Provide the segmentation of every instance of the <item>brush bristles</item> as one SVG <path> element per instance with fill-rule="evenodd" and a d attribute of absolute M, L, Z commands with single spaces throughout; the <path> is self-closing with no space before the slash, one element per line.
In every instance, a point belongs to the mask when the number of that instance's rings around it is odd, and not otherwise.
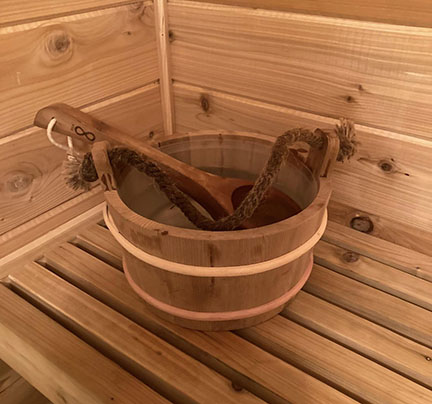
<path fill-rule="evenodd" d="M 90 188 L 90 183 L 85 180 L 82 175 L 81 168 L 81 162 L 75 155 L 68 154 L 67 159 L 63 163 L 62 170 L 62 174 L 64 177 L 67 185 L 71 188 L 75 190 L 79 190 L 88 191 Z"/>
<path fill-rule="evenodd" d="M 340 123 L 336 125 L 335 131 L 338 136 L 340 140 L 340 148 L 337 160 L 343 162 L 347 159 L 348 160 L 356 153 L 357 147 L 360 143 L 356 139 L 356 135 L 354 123 L 350 120 L 342 118 L 340 118 Z"/>

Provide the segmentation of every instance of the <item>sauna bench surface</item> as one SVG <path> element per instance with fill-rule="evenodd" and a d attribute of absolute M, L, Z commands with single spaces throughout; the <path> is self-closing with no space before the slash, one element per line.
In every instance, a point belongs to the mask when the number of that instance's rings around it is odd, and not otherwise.
<path fill-rule="evenodd" d="M 66 242 L 44 250 L 42 258 L 25 263 L 3 280 L 0 290 L 0 357 L 53 403 L 66 404 L 121 403 L 297 403 L 306 404 L 325 403 L 432 404 L 432 265 L 430 257 L 330 222 L 325 235 L 315 249 L 315 264 L 309 281 L 293 302 L 278 316 L 258 326 L 233 332 L 199 332 L 175 326 L 156 317 L 128 285 L 121 268 L 121 249 L 103 224 L 95 223 L 80 229 Z"/>

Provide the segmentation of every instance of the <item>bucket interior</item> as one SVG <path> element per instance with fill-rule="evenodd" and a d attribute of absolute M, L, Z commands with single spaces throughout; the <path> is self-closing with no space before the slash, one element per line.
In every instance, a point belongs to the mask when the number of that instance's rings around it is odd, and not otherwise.
<path fill-rule="evenodd" d="M 175 158 L 205 171 L 225 177 L 235 177 L 255 181 L 270 156 L 272 143 L 263 140 L 245 136 L 217 134 L 213 135 L 198 135 L 172 138 L 160 143 L 160 149 Z M 118 179 L 118 193 L 123 202 L 131 209 L 140 215 L 160 223 L 178 227 L 194 229 L 196 227 L 186 219 L 180 209 L 173 205 L 161 191 L 156 188 L 152 179 L 134 169 L 128 169 Z M 318 184 L 307 167 L 293 156 L 284 163 L 275 183 L 274 187 L 285 193 L 297 203 L 302 210 L 310 204 L 318 193 Z M 203 208 L 199 209 L 204 213 Z"/>

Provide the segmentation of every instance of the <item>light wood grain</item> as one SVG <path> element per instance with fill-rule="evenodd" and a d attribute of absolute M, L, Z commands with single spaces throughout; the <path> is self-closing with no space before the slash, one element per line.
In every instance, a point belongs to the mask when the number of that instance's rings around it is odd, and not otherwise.
<path fill-rule="evenodd" d="M 38 236 L 67 220 L 102 201 L 102 196 L 91 193 L 74 200 L 79 193 L 68 188 L 61 173 L 61 165 L 66 153 L 50 144 L 46 137 L 45 132 L 35 127 L 17 134 L 0 140 L 0 235 L 0 243 L 4 244 L 1 249 L 0 256 L 7 254 Z M 157 84 L 152 84 L 127 93 L 98 103 L 84 109 L 109 123 L 124 127 L 130 134 L 147 139 L 149 134 L 162 133 L 159 89 Z M 64 216 L 56 221 L 54 216 L 60 213 Z M 22 241 L 17 240 L 15 245 L 13 239 L 22 235 Z M 62 207 L 62 203 L 67 201 L 71 202 Z M 78 203 L 82 203 L 82 209 L 79 208 Z"/>
<path fill-rule="evenodd" d="M 222 374 L 226 377 L 268 402 L 281 403 L 287 402 L 302 404 L 306 402 L 352 402 L 352 400 L 326 385 L 229 332 L 206 333 L 193 331 L 168 323 L 151 313 L 143 301 L 130 288 L 123 274 L 115 269 L 71 245 L 64 245 L 60 250 L 56 249 L 46 254 L 45 260 L 50 269 L 81 289 L 167 341 Z M 307 390 L 304 389 L 304 384 L 308 386 Z"/>
<path fill-rule="evenodd" d="M 361 124 L 406 133 L 420 137 L 431 138 L 430 128 L 431 122 L 429 111 L 432 104 L 431 41 L 432 31 L 426 28 L 408 27 L 315 16 L 276 12 L 267 10 L 222 6 L 176 0 L 169 3 L 169 22 L 175 40 L 171 43 L 172 75 L 174 80 L 240 95 L 283 106 L 290 107 L 336 118 L 346 116 Z"/>
<path fill-rule="evenodd" d="M 10 27 L 0 28 L 0 47 L 2 51 L 0 58 L 0 138 L 31 125 L 36 111 L 54 101 L 68 103 L 74 106 L 88 105 L 102 99 L 138 88 L 158 79 L 157 57 L 152 7 L 140 6 L 122 6 L 120 7 L 82 14 L 78 16 L 69 16 Z"/>
<path fill-rule="evenodd" d="M 308 328 L 385 366 L 409 378 L 430 388 L 432 384 L 431 362 L 432 350 L 426 347 L 376 324 L 316 297 L 304 292 L 300 292 L 294 301 L 283 311 L 282 315 Z"/>
<path fill-rule="evenodd" d="M 334 199 L 329 201 L 329 215 L 330 221 L 349 228 L 352 220 L 357 217 L 365 217 L 373 223 L 373 229 L 370 235 L 376 238 L 382 239 L 393 244 L 400 245 L 415 252 L 419 252 L 427 256 L 431 254 L 432 248 L 432 236 L 429 228 L 419 228 L 413 223 L 402 223 L 397 220 L 397 216 L 390 217 L 379 215 L 374 212 L 365 203 L 362 209 L 356 205 L 350 206 Z M 403 217 L 403 211 L 410 211 L 412 207 L 409 204 L 401 206 L 399 217 Z M 423 211 L 418 211 L 418 217 L 422 217 Z M 400 196 L 408 195 L 400 193 Z"/>
<path fill-rule="evenodd" d="M 390 266 L 360 255 L 353 254 L 347 249 L 323 241 L 319 241 L 314 250 L 314 262 L 331 269 L 348 277 L 352 278 L 422 307 L 432 311 L 432 283 L 406 273 Z"/>
<path fill-rule="evenodd" d="M 334 272 L 319 265 L 315 265 L 310 278 L 305 286 L 304 290 L 350 311 L 367 319 L 432 348 L 432 312 L 376 289 Z"/>
<path fill-rule="evenodd" d="M 432 8 L 429 0 L 415 0 L 408 2 L 401 0 L 393 0 L 390 2 L 386 0 L 364 0 L 360 2 L 355 0 L 338 0 L 326 1 L 304 0 L 301 1 L 293 0 L 192 0 L 202 2 L 254 8 L 259 8 L 272 10 L 303 13 L 338 17 L 371 21 L 376 21 L 396 24 L 432 27 Z"/>
<path fill-rule="evenodd" d="M 329 221 L 323 239 L 331 243 L 381 262 L 413 275 L 427 280 L 432 281 L 432 260 L 430 255 L 426 255 L 387 241 L 369 234 L 363 233 L 337 223 Z"/>
<path fill-rule="evenodd" d="M 163 113 L 164 131 L 166 135 L 172 135 L 175 129 L 175 117 L 172 85 L 171 72 L 171 62 L 169 33 L 168 29 L 167 0 L 154 0 L 155 26 L 159 64 L 160 84 L 162 109 Z"/>
<path fill-rule="evenodd" d="M 388 403 L 411 403 L 426 404 L 432 400 L 432 391 L 420 386 L 389 370 L 321 336 L 287 319 L 278 316 L 253 328 L 235 331 L 239 335 L 276 356 L 308 372 L 345 392 L 349 392 L 352 397 L 360 401 L 377 404 Z"/>
<path fill-rule="evenodd" d="M 50 404 L 50 401 L 40 393 L 24 379 L 11 369 L 8 368 L 8 374 L 2 374 L 0 381 L 0 402 L 3 404 Z"/>
<path fill-rule="evenodd" d="M 130 1 L 108 0 L 76 0 L 65 2 L 59 2 L 55 0 L 44 0 L 36 2 L 29 2 L 25 0 L 16 1 L 10 0 L 3 0 L 0 12 L 0 26 L 10 25 L 19 23 L 26 22 L 40 18 L 45 18 L 48 16 L 53 16 L 77 13 L 97 9 L 102 9 L 110 7 L 120 6 L 126 4 L 134 4 Z M 145 3 L 151 3 L 149 0 Z"/>
<path fill-rule="evenodd" d="M 173 402 L 198 403 L 212 402 L 217 403 L 264 403 L 249 392 L 237 393 L 226 379 L 197 361 L 115 311 L 82 292 L 37 264 L 30 264 L 10 279 L 13 289 L 17 288 L 22 294 L 35 301 L 59 322 L 108 357 L 136 376 L 149 386 Z M 196 383 L 198 374 L 200 382 Z"/>
<path fill-rule="evenodd" d="M 364 126 L 356 125 L 358 139 L 361 143 L 355 156 L 345 164 L 338 163 L 332 173 L 333 193 L 330 205 L 330 219 L 335 221 L 332 200 L 354 208 L 343 217 L 346 225 L 358 213 L 355 209 L 374 213 L 373 221 L 375 226 L 373 234 L 386 239 L 394 242 L 416 250 L 424 246 L 423 253 L 432 247 L 432 167 L 430 163 L 430 156 L 432 152 L 432 142 Z M 205 88 L 176 83 L 174 87 L 178 130 L 183 131 L 217 128 L 254 131 L 275 136 L 280 135 L 290 128 L 299 127 L 331 129 L 336 124 L 336 120 L 246 98 L 210 90 Z M 200 101 L 203 94 L 207 101 L 207 111 L 203 110 Z"/>
<path fill-rule="evenodd" d="M 55 404 L 67 403 L 76 404 L 90 404 L 114 402 L 129 403 L 141 403 L 145 400 L 154 403 L 167 403 L 167 401 L 112 362 L 84 343 L 78 338 L 67 331 L 48 317 L 2 285 L 0 289 L 0 329 L 2 337 L 0 341 L 0 354 L 3 360 L 25 378 Z"/>
<path fill-rule="evenodd" d="M 95 201 L 90 198 L 83 202 L 82 198 L 78 197 L 79 201 L 74 200 L 71 208 L 65 211 L 74 218 L 70 220 L 66 220 L 65 212 L 59 212 L 57 208 L 50 211 L 51 217 L 45 217 L 42 221 L 45 233 L 36 238 L 31 238 L 35 234 L 35 229 L 29 227 L 25 233 L 12 238 L 3 244 L 3 245 L 13 251 L 8 254 L 0 258 L 0 277 L 5 276 L 20 268 L 27 261 L 40 258 L 43 254 L 44 250 L 61 243 L 73 237 L 76 233 L 78 228 L 82 228 L 101 219 L 102 215 L 102 203 L 93 207 Z M 100 200 L 101 193 L 99 189 L 95 189 L 96 193 Z M 84 213 L 78 214 L 78 213 L 82 208 Z M 69 204 L 70 203 L 62 204 L 62 208 Z M 26 237 L 30 237 L 31 242 L 26 240 Z M 36 234 L 39 235 L 41 228 Z M 7 250 L 1 252 L 6 254 Z M 90 203 L 87 210 L 87 203 Z M 20 243 L 24 243 L 23 247 Z"/>
<path fill-rule="evenodd" d="M 72 242 L 73 243 L 96 257 L 118 269 L 122 269 L 122 250 L 120 246 L 108 230 L 100 225 L 95 224 L 87 229 L 83 229 Z"/>

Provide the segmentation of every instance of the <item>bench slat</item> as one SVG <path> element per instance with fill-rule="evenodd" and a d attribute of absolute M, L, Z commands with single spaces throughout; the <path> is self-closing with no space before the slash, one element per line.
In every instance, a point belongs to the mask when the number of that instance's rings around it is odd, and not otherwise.
<path fill-rule="evenodd" d="M 174 402 L 185 403 L 209 402 L 216 403 L 263 403 L 262 401 L 246 391 L 236 392 L 230 385 L 229 381 L 207 367 L 110 308 L 60 278 L 39 265 L 33 263 L 28 265 L 10 278 L 12 285 L 22 294 L 43 307 L 54 318 L 106 356 L 140 379 L 147 385 Z"/>
<path fill-rule="evenodd" d="M 0 286 L 0 357 L 50 400 L 55 404 L 102 404 L 111 403 L 116 404 L 169 403 L 165 399 L 95 350 L 23 299 L 3 285 Z"/>
<path fill-rule="evenodd" d="M 207 333 L 190 330 L 167 323 L 151 313 L 143 301 L 132 290 L 121 272 L 68 243 L 47 253 L 45 257 L 46 264 L 55 272 L 86 292 L 182 350 L 268 402 L 277 403 L 298 403 L 313 402 L 352 403 L 352 399 L 318 380 L 230 332 Z"/>

